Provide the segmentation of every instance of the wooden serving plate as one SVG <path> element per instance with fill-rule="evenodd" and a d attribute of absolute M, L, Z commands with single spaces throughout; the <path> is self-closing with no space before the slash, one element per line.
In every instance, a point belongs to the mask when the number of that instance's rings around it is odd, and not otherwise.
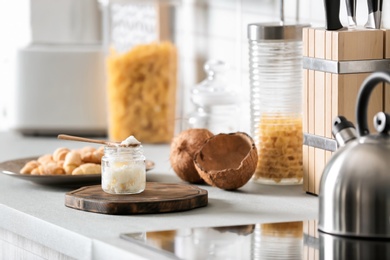
<path fill-rule="evenodd" d="M 65 198 L 65 205 L 68 207 L 85 211 L 108 214 L 121 215 L 156 213 L 174 212 L 183 211 L 205 206 L 208 204 L 208 195 L 207 191 L 194 185 L 175 183 L 167 183 L 147 182 L 145 190 L 141 193 L 128 195 L 117 195 L 109 194 L 103 191 L 100 185 L 86 186 L 70 192 L 66 193 Z"/>

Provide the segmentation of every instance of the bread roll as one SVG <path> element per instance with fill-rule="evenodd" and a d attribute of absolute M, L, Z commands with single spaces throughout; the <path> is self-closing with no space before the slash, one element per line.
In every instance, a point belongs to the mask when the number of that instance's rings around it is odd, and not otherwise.
<path fill-rule="evenodd" d="M 82 161 L 85 163 L 90 163 L 99 164 L 101 163 L 101 159 L 104 154 L 104 151 L 101 149 L 96 149 L 92 147 L 86 147 L 86 148 L 81 150 L 80 152 Z"/>
<path fill-rule="evenodd" d="M 99 164 L 90 163 L 86 163 L 81 165 L 80 166 L 73 170 L 72 175 L 84 175 L 93 174 L 97 174 L 101 173 L 101 165 Z"/>
<path fill-rule="evenodd" d="M 104 154 L 104 146 L 102 146 L 97 149 L 91 146 L 86 146 L 78 150 L 73 150 L 63 147 L 58 148 L 51 154 L 47 154 L 40 156 L 37 160 L 33 160 L 26 163 L 20 171 L 22 174 L 41 175 L 55 175 L 66 174 L 70 175 L 91 174 L 97 174 L 101 173 L 101 159 Z"/>
<path fill-rule="evenodd" d="M 65 160 L 66 155 L 71 151 L 69 149 L 64 147 L 59 147 L 61 148 L 58 148 L 54 151 L 52 156 L 54 161 L 58 161 Z"/>
<path fill-rule="evenodd" d="M 37 161 L 42 164 L 44 164 L 55 160 L 53 159 L 52 154 L 46 154 L 41 156 L 37 159 Z"/>
<path fill-rule="evenodd" d="M 82 161 L 80 153 L 77 151 L 71 151 L 66 155 L 65 160 L 63 166 L 64 169 L 66 174 L 71 175 L 74 170 L 82 164 Z"/>
<path fill-rule="evenodd" d="M 32 171 L 40 166 L 40 164 L 37 160 L 33 160 L 28 162 L 24 165 L 24 166 L 20 171 L 20 173 L 25 174 L 31 174 Z"/>
<path fill-rule="evenodd" d="M 39 167 L 35 168 L 31 171 L 31 173 L 29 174 L 34 175 L 41 175 Z"/>
<path fill-rule="evenodd" d="M 40 175 L 60 175 L 65 174 L 65 170 L 56 162 L 54 161 L 43 164 L 41 164 L 38 168 Z"/>

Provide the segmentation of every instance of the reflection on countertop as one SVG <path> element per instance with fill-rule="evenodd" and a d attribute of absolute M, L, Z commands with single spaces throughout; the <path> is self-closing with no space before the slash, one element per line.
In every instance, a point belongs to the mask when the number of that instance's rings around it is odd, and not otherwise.
<path fill-rule="evenodd" d="M 390 240 L 382 240 L 360 239 L 336 236 L 320 232 L 317 228 L 317 221 L 311 220 L 306 221 L 246 225 L 217 227 L 202 227 L 171 230 L 121 234 L 121 238 L 137 243 L 172 259 L 243 259 L 301 259 L 305 260 L 330 259 L 390 259 Z"/>

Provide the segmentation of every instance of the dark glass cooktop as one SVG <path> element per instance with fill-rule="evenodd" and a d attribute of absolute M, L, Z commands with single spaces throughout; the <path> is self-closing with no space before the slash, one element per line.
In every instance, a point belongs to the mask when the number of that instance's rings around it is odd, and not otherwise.
<path fill-rule="evenodd" d="M 280 223 L 256 224 L 235 226 L 213 227 L 190 228 L 151 232 L 121 234 L 121 238 L 131 241 L 158 252 L 173 259 L 204 260 L 208 259 L 221 260 L 236 259 L 240 260 L 273 259 L 300 259 L 304 260 L 331 259 L 390 259 L 390 241 L 378 240 L 363 240 L 330 235 L 318 231 L 316 221 L 299 221 Z"/>

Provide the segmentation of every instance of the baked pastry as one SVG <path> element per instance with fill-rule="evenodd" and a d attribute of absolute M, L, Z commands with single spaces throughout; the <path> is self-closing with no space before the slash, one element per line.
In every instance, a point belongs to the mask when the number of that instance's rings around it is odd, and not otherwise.
<path fill-rule="evenodd" d="M 35 168 L 32 170 L 30 174 L 33 175 L 40 175 L 40 170 L 38 166 L 37 168 Z"/>
<path fill-rule="evenodd" d="M 72 175 L 81 175 L 96 174 L 100 174 L 101 172 L 101 166 L 100 164 L 90 163 L 86 163 L 81 165 L 80 166 L 73 170 Z"/>
<path fill-rule="evenodd" d="M 61 148 L 58 148 L 54 151 L 52 156 L 54 161 L 58 161 L 65 160 L 66 155 L 71 151 L 69 149 L 64 147 L 59 147 Z"/>
<path fill-rule="evenodd" d="M 49 162 L 44 164 L 42 164 L 37 168 L 38 170 L 40 175 L 60 175 L 65 174 L 65 170 L 56 162 L 54 161 Z"/>
<path fill-rule="evenodd" d="M 53 159 L 52 154 L 46 154 L 41 156 L 37 159 L 37 161 L 42 164 L 44 164 L 55 160 Z"/>
<path fill-rule="evenodd" d="M 40 164 L 37 160 L 33 160 L 28 162 L 24 165 L 24 166 L 20 171 L 20 173 L 25 174 L 31 174 L 32 171 L 40 166 Z"/>
<path fill-rule="evenodd" d="M 100 164 L 101 162 L 101 158 L 103 157 L 104 153 L 104 152 L 101 148 L 97 149 L 93 147 L 88 147 L 88 146 L 80 150 L 80 152 L 81 158 L 84 163 L 91 163 Z"/>
<path fill-rule="evenodd" d="M 82 161 L 81 156 L 79 152 L 74 150 L 75 151 L 71 151 L 66 155 L 65 160 L 63 166 L 64 170 L 67 175 L 71 175 L 74 169 L 78 167 L 82 164 Z"/>
<path fill-rule="evenodd" d="M 101 174 L 101 159 L 104 154 L 104 146 L 102 146 L 97 149 L 91 146 L 86 146 L 77 150 L 71 150 L 65 147 L 58 148 L 51 154 L 45 154 L 41 156 L 36 160 L 28 161 L 19 172 L 23 174 L 40 175 L 58 175 L 65 174 L 70 175 L 93 174 Z"/>

